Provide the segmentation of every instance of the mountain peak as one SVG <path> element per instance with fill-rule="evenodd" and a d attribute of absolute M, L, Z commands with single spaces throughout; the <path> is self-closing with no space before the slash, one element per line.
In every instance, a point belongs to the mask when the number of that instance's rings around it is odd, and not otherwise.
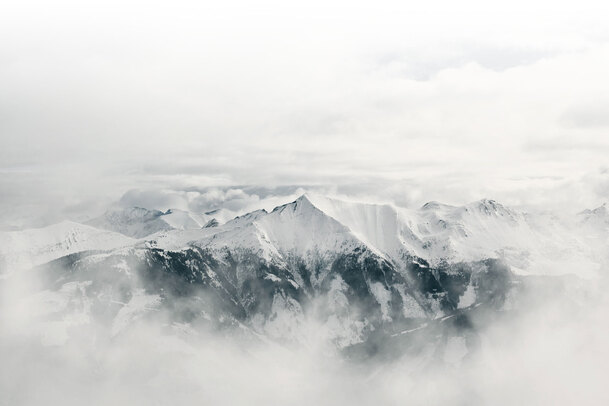
<path fill-rule="evenodd" d="M 503 213 L 511 211 L 504 206 L 493 199 L 484 198 L 469 204 L 464 207 L 467 209 L 474 209 L 488 215 Z"/>
<path fill-rule="evenodd" d="M 605 214 L 607 213 L 609 209 L 608 208 L 607 202 L 603 203 L 603 204 L 592 211 L 594 213 L 600 213 Z"/>
<path fill-rule="evenodd" d="M 604 203 L 598 207 L 593 209 L 586 209 L 579 213 L 579 215 L 586 215 L 591 216 L 589 215 L 598 216 L 605 216 L 609 214 L 609 210 L 607 202 Z"/>
<path fill-rule="evenodd" d="M 303 194 L 294 202 L 297 207 L 300 206 L 301 209 L 306 208 L 314 208 L 319 209 L 312 201 L 309 195 L 307 194 Z"/>
<path fill-rule="evenodd" d="M 426 203 L 419 209 L 424 210 L 429 210 L 448 209 L 453 209 L 456 207 L 451 205 L 450 205 L 436 201 L 430 201 Z"/>
<path fill-rule="evenodd" d="M 319 210 L 311 201 L 307 194 L 303 194 L 294 201 L 289 203 L 284 204 L 276 207 L 272 210 L 272 213 L 280 213 L 286 210 L 290 209 L 294 212 L 305 210 L 315 209 Z"/>
<path fill-rule="evenodd" d="M 430 201 L 421 206 L 421 209 L 425 210 L 429 210 L 434 209 L 440 207 L 441 203 L 440 203 L 437 201 Z"/>
<path fill-rule="evenodd" d="M 94 227 L 117 232 L 133 238 L 141 238 L 155 232 L 169 230 L 175 228 L 166 220 L 181 215 L 173 210 L 167 213 L 157 210 L 151 210 L 140 207 L 128 207 L 126 208 L 116 207 L 108 210 L 101 216 L 88 221 L 86 224 Z"/>
<path fill-rule="evenodd" d="M 311 204 L 312 204 L 311 200 L 308 194 L 306 193 L 303 194 L 297 198 L 295 202 L 307 202 Z"/>
<path fill-rule="evenodd" d="M 487 206 L 502 206 L 498 202 L 492 199 L 484 198 L 483 198 L 478 201 L 479 204 Z"/>
<path fill-rule="evenodd" d="M 152 210 L 145 208 L 137 206 L 131 207 L 116 207 L 108 209 L 104 214 L 106 218 L 119 216 L 125 218 L 152 218 L 160 216 L 164 214 L 162 211 L 156 210 Z"/>

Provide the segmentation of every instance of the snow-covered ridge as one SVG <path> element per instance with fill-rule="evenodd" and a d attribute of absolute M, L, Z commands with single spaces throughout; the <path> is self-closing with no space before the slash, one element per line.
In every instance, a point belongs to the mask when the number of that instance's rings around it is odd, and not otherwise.
<path fill-rule="evenodd" d="M 10 273 L 15 271 L 44 263 L 70 254 L 88 250 L 109 250 L 133 244 L 135 240 L 124 235 L 69 221 L 65 221 L 57 224 L 45 227 L 20 231 L 0 232 L 0 273 Z"/>
<path fill-rule="evenodd" d="M 98 228 L 117 232 L 135 238 L 141 238 L 161 231 L 176 230 L 187 230 L 203 228 L 221 224 L 234 217 L 232 213 L 226 210 L 220 209 L 205 213 L 194 213 L 178 209 L 169 209 L 165 211 L 151 210 L 139 207 L 132 207 L 128 208 L 113 208 L 108 210 L 101 216 L 88 221 L 87 224 Z"/>
<path fill-rule="evenodd" d="M 306 256 L 312 252 L 344 250 L 362 245 L 381 257 L 397 262 L 406 255 L 421 257 L 433 264 L 443 262 L 474 261 L 492 257 L 505 259 L 517 272 L 525 274 L 560 274 L 578 272 L 591 276 L 599 267 L 594 254 L 583 236 L 552 216 L 534 215 L 510 209 L 493 200 L 484 199 L 462 206 L 452 206 L 431 202 L 418 209 L 399 208 L 389 204 L 374 204 L 346 201 L 308 193 L 293 202 L 277 207 L 270 212 L 259 210 L 236 218 L 221 226 L 202 232 L 170 232 L 155 236 L 160 247 L 176 249 L 191 243 L 204 247 L 248 248 L 266 258 L 281 258 L 290 253 Z"/>
<path fill-rule="evenodd" d="M 177 210 L 159 211 L 136 208 L 123 210 L 103 218 L 116 227 L 126 227 L 127 232 L 161 229 L 139 239 L 69 221 L 41 229 L 0 234 L 2 272 L 28 268 L 72 253 L 94 250 L 60 262 L 65 271 L 50 286 L 33 299 L 51 315 L 71 323 L 53 324 L 43 334 L 46 345 L 66 343 L 71 330 L 98 317 L 92 309 L 104 308 L 103 317 L 113 314 L 108 337 L 125 334 L 139 321 L 174 308 L 173 299 L 178 297 L 191 314 L 198 314 L 211 327 L 236 327 L 271 340 L 304 342 L 302 325 L 311 317 L 323 316 L 316 322 L 315 332 L 340 348 L 364 343 L 377 332 L 406 337 L 431 323 L 444 323 L 457 313 L 466 312 L 482 304 L 501 310 L 526 280 L 543 278 L 521 278 L 511 273 L 591 276 L 598 267 L 598 259 L 584 235 L 557 217 L 520 212 L 486 199 L 456 207 L 432 202 L 415 209 L 342 200 L 318 195 L 306 195 L 270 210 L 258 209 L 225 222 L 205 223 L 191 214 Z M 603 210 L 590 210 L 583 219 L 574 216 L 572 223 L 582 227 L 607 212 Z M 35 274 L 48 272 L 52 276 L 60 266 L 42 267 Z M 25 271 L 0 276 L 1 279 L 29 275 Z M 181 310 L 172 316 L 183 323 Z"/>
<path fill-rule="evenodd" d="M 277 207 L 270 212 L 262 209 L 237 217 L 221 226 L 199 230 L 161 232 L 151 236 L 157 247 L 173 250 L 191 245 L 195 245 L 206 248 L 219 249 L 227 247 L 233 249 L 246 249 L 269 261 L 285 262 L 289 256 L 308 257 L 313 254 L 336 253 L 348 252 L 355 247 L 365 245 L 347 227 L 328 215 L 312 204 L 307 196 L 302 196 L 296 200 Z"/>
<path fill-rule="evenodd" d="M 369 245 L 393 258 L 398 258 L 404 252 L 421 257 L 432 263 L 443 261 L 453 262 L 478 260 L 491 257 L 502 257 L 518 272 L 529 274 L 558 274 L 579 272 L 591 275 L 599 268 L 588 242 L 579 231 L 551 216 L 529 214 L 510 209 L 493 200 L 484 199 L 461 206 L 452 206 L 434 202 L 427 203 L 419 209 L 405 209 L 386 204 L 370 204 L 341 201 L 320 196 L 310 196 L 311 201 L 326 213 L 345 225 Z"/>
<path fill-rule="evenodd" d="M 594 225 L 596 240 L 599 233 L 607 238 L 609 227 L 595 227 L 599 224 L 609 224 L 606 206 L 582 212 L 574 228 L 555 217 L 518 212 L 487 198 L 458 207 L 431 201 L 417 209 L 406 209 L 387 204 L 375 204 L 347 201 L 308 193 L 294 201 L 275 207 L 272 211 L 258 210 L 224 221 L 216 219 L 222 210 L 199 215 L 180 210 L 157 211 L 140 208 L 110 210 L 103 216 L 89 222 L 89 226 L 73 223 L 71 227 L 56 225 L 45 231 L 28 230 L 20 233 L 28 237 L 11 237 L 11 233 L 2 233 L 3 256 L 13 262 L 28 255 L 37 258 L 33 263 L 56 258 L 63 254 L 89 249 L 109 249 L 137 242 L 125 235 L 153 242 L 159 248 L 177 250 L 193 245 L 212 249 L 231 248 L 247 249 L 268 260 L 285 261 L 291 255 L 303 257 L 344 253 L 362 246 L 381 257 L 397 263 L 406 255 L 423 258 L 432 264 L 443 262 L 475 261 L 487 258 L 502 258 L 517 272 L 525 274 L 550 274 L 583 273 L 590 277 L 599 267 L 599 256 L 587 239 L 587 229 Z M 119 231 L 123 235 L 90 227 Z"/>

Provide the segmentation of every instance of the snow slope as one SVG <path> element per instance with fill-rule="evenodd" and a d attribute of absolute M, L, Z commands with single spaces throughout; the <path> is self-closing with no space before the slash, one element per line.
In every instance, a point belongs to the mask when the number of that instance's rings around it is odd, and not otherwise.
<path fill-rule="evenodd" d="M 563 221 L 548 215 L 535 215 L 514 211 L 492 200 L 484 199 L 460 207 L 431 202 L 416 210 L 397 208 L 393 206 L 342 201 L 312 194 L 308 199 L 319 209 L 350 229 L 356 237 L 369 246 L 396 261 L 405 253 L 423 258 L 434 264 L 441 262 L 475 261 L 491 257 L 501 258 L 513 266 L 516 271 L 525 274 L 554 274 L 577 273 L 583 276 L 593 276 L 599 265 L 594 260 L 594 254 L 587 240 Z"/>
<path fill-rule="evenodd" d="M 89 226 L 69 221 L 65 221 L 47 227 L 20 231 L 0 232 L 0 267 L 1 273 L 7 273 L 37 265 L 71 254 L 88 250 L 109 250 L 133 244 L 135 240 L 118 233 L 99 229 Z"/>
<path fill-rule="evenodd" d="M 156 211 L 139 208 L 112 210 L 88 224 L 138 238 L 144 237 L 160 248 L 178 250 L 193 245 L 211 249 L 234 248 L 245 249 L 265 259 L 282 263 L 296 256 L 312 261 L 317 257 L 348 252 L 363 245 L 377 255 L 398 264 L 406 257 L 420 257 L 435 265 L 445 262 L 475 261 L 490 258 L 503 258 L 517 273 L 556 275 L 574 273 L 587 277 L 593 276 L 600 268 L 597 250 L 605 244 L 592 244 L 588 238 L 591 233 L 596 241 L 607 240 L 609 219 L 606 206 L 579 214 L 579 226 L 575 228 L 550 215 L 524 213 L 510 209 L 492 200 L 485 199 L 462 206 L 451 206 L 431 201 L 418 209 L 399 208 L 391 205 L 354 202 L 307 194 L 290 203 L 277 207 L 270 212 L 259 210 L 237 217 L 222 224 L 222 219 L 213 221 L 223 210 L 197 215 L 181 210 Z M 136 242 L 128 238 L 82 225 L 66 222 L 51 227 L 46 231 L 26 230 L 20 234 L 2 233 L 2 252 L 6 263 L 38 263 L 84 249 L 107 249 Z"/>
<path fill-rule="evenodd" d="M 170 209 L 164 212 L 157 210 L 153 210 L 137 207 L 132 207 L 128 208 L 114 208 L 107 211 L 101 216 L 90 220 L 87 224 L 94 227 L 117 232 L 135 238 L 142 238 L 160 231 L 164 231 L 176 229 L 181 230 L 199 229 L 206 226 L 209 226 L 215 223 L 220 224 L 224 223 L 230 218 L 234 217 L 231 212 L 221 209 L 202 214 L 193 213 L 178 209 Z"/>
<path fill-rule="evenodd" d="M 67 266 L 86 271 L 88 285 L 68 286 L 56 294 L 41 295 L 47 305 L 77 302 L 82 295 L 117 312 L 108 331 L 118 335 L 137 320 L 162 308 L 164 298 L 175 288 L 176 296 L 200 289 L 213 293 L 214 301 L 199 304 L 217 323 L 224 323 L 230 315 L 237 321 L 246 323 L 255 333 L 281 340 L 298 337 L 301 324 L 305 322 L 303 304 L 312 298 L 326 316 L 320 331 L 341 347 L 358 343 L 381 326 L 409 333 L 418 328 L 413 320 L 436 319 L 455 309 L 467 309 L 496 296 L 488 294 L 488 286 L 509 288 L 513 274 L 504 264 L 487 258 L 501 258 L 517 273 L 530 274 L 592 276 L 600 264 L 583 232 L 552 216 L 519 212 L 485 199 L 462 206 L 451 206 L 431 201 L 418 209 L 405 209 L 386 204 L 372 204 L 341 200 L 315 195 L 303 195 L 294 201 L 277 207 L 271 211 L 257 210 L 212 227 L 201 227 L 206 218 L 177 210 L 162 212 L 140 209 L 130 209 L 104 218 L 104 226 L 121 226 L 123 232 L 135 233 L 157 231 L 140 239 L 75 223 L 65 222 L 47 228 L 0 234 L 0 251 L 4 272 L 39 264 L 69 254 L 86 250 L 111 250 L 66 260 Z M 603 235 L 605 229 L 598 226 L 607 215 L 605 208 L 585 212 L 575 221 L 581 228 L 592 227 Z M 66 332 L 58 329 L 50 341 L 61 342 Z M 73 323 L 84 321 L 87 314 L 84 310 Z M 463 261 L 470 264 L 445 265 Z M 143 279 L 148 285 L 137 285 Z"/>
<path fill-rule="evenodd" d="M 599 268 L 594 249 L 581 231 L 550 215 L 525 213 L 512 210 L 492 200 L 485 199 L 462 206 L 453 206 L 430 202 L 418 209 L 397 208 L 391 205 L 353 202 L 307 194 L 293 202 L 276 208 L 270 212 L 259 210 L 237 218 L 213 229 L 182 232 L 166 232 L 154 236 L 160 248 L 178 249 L 195 242 L 197 246 L 214 248 L 235 247 L 251 249 L 267 259 L 283 259 L 291 254 L 307 257 L 313 253 L 342 251 L 363 245 L 381 257 L 398 263 L 406 256 L 420 257 L 435 265 L 445 262 L 477 261 L 488 258 L 501 258 L 513 267 L 515 272 L 528 275 L 556 275 L 574 273 L 586 277 L 593 277 Z"/>
<path fill-rule="evenodd" d="M 322 256 L 326 253 L 340 253 L 364 245 L 347 227 L 327 215 L 311 203 L 307 196 L 302 196 L 295 201 L 278 207 L 272 211 L 260 210 L 238 217 L 218 227 L 199 230 L 161 232 L 151 236 L 159 248 L 174 250 L 180 249 L 192 244 L 205 248 L 220 249 L 227 247 L 247 250 L 269 261 L 285 262 L 291 255 L 307 258 L 314 254 Z"/>

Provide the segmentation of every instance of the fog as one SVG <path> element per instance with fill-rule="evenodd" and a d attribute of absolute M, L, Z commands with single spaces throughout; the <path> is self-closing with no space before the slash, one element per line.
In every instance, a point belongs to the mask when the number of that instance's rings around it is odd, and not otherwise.
<path fill-rule="evenodd" d="M 180 1 L 170 7 L 157 2 L 123 1 L 83 2 L 63 1 L 5 1 L 0 7 L 0 184 L 0 225 L 25 227 L 98 212 L 130 190 L 158 188 L 181 191 L 204 187 L 341 185 L 368 196 L 383 193 L 395 200 L 419 205 L 431 199 L 455 204 L 490 197 L 510 205 L 529 204 L 563 207 L 576 211 L 607 201 L 607 88 L 608 52 L 607 5 L 602 2 L 515 1 L 503 3 L 433 1 L 419 4 L 392 1 L 313 3 L 288 5 L 269 0 L 253 5 L 243 1 L 209 2 Z"/>
<path fill-rule="evenodd" d="M 537 404 L 542 405 L 603 404 L 609 401 L 605 381 L 608 371 L 609 309 L 605 293 L 606 281 L 584 281 L 572 276 L 557 284 L 542 280 L 512 303 L 515 310 L 478 324 L 480 344 L 475 350 L 466 351 L 462 337 L 454 336 L 439 350 L 432 344 L 434 337 L 419 336 L 422 351 L 402 353 L 396 350 L 390 358 L 349 358 L 324 339 L 320 324 L 310 316 L 297 333 L 303 340 L 299 343 L 280 343 L 265 339 L 253 340 L 234 332 L 203 328 L 172 322 L 173 313 L 159 310 L 146 317 L 135 317 L 128 328 L 115 336 L 105 324 L 87 315 L 86 304 L 73 298 L 66 305 L 49 298 L 50 293 L 33 272 L 22 272 L 1 280 L 0 357 L 2 364 L 0 379 L 1 404 L 17 405 L 79 405 L 84 403 L 98 405 L 237 404 L 257 405 L 282 404 L 310 405 L 434 404 L 485 405 Z"/>

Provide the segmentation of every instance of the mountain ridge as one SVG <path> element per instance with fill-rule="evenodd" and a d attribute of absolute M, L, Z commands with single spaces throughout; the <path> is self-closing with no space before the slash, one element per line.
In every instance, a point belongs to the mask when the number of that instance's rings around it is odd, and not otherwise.
<path fill-rule="evenodd" d="M 123 230 L 127 236 L 140 235 L 131 242 L 151 240 L 160 248 L 178 250 L 192 243 L 202 247 L 209 246 L 220 248 L 222 244 L 260 250 L 267 259 L 282 256 L 279 252 L 296 251 L 302 256 L 307 249 L 339 250 L 341 246 L 353 246 L 360 243 L 382 258 L 396 262 L 406 255 L 423 258 L 433 264 L 478 260 L 490 257 L 500 257 L 512 265 L 516 271 L 524 274 L 565 273 L 578 261 L 589 265 L 590 250 L 586 245 L 585 235 L 581 237 L 550 217 L 536 216 L 510 209 L 491 199 L 483 199 L 461 206 L 446 205 L 432 201 L 417 209 L 406 209 L 387 204 L 363 203 L 343 200 L 307 193 L 292 201 L 276 207 L 268 212 L 262 208 L 220 223 L 214 216 L 207 220 L 203 217 L 195 221 L 190 213 L 175 209 L 163 211 L 140 208 L 108 210 L 116 215 L 108 217 L 115 223 L 109 225 L 100 220 L 88 222 L 87 226 L 97 225 L 101 229 Z M 600 208 L 580 213 L 579 218 L 594 216 L 594 220 L 582 221 L 596 226 L 598 215 L 602 214 Z M 575 253 L 575 263 L 561 264 L 564 250 Z M 295 214 L 306 217 L 317 225 L 313 228 L 305 221 L 299 221 Z M 593 235 L 605 235 L 606 230 L 600 227 Z M 167 221 L 172 215 L 179 218 L 175 222 Z M 25 232 L 24 245 L 28 238 Z"/>
<path fill-rule="evenodd" d="M 186 229 L 164 228 L 138 239 L 76 223 L 36 231 L 34 239 L 27 233 L 16 234 L 24 248 L 45 251 L 31 270 L 46 281 L 46 295 L 57 303 L 85 303 L 87 307 L 79 310 L 89 317 L 102 318 L 112 336 L 119 334 L 143 317 L 152 317 L 161 309 L 170 313 L 172 322 L 223 329 L 237 329 L 252 337 L 265 337 L 282 342 L 300 342 L 304 325 L 313 322 L 319 327 L 320 334 L 339 348 L 363 345 L 365 352 L 375 351 L 383 340 L 408 341 L 412 331 L 449 325 L 451 334 L 470 334 L 472 330 L 470 318 L 507 309 L 515 304 L 529 274 L 552 278 L 572 272 L 582 277 L 595 258 L 586 256 L 592 252 L 575 252 L 577 239 L 550 217 L 531 217 L 486 199 L 461 206 L 427 204 L 418 209 L 406 209 L 387 204 L 362 203 L 307 194 L 270 210 L 258 209 L 215 226 Z M 180 213 L 172 210 L 163 212 L 138 208 L 126 219 L 156 219 Z M 70 306 L 60 308 L 61 313 L 72 311 Z M 45 231 L 49 231 L 50 240 L 45 241 Z M 560 250 L 567 251 L 569 256 L 561 256 Z"/>

